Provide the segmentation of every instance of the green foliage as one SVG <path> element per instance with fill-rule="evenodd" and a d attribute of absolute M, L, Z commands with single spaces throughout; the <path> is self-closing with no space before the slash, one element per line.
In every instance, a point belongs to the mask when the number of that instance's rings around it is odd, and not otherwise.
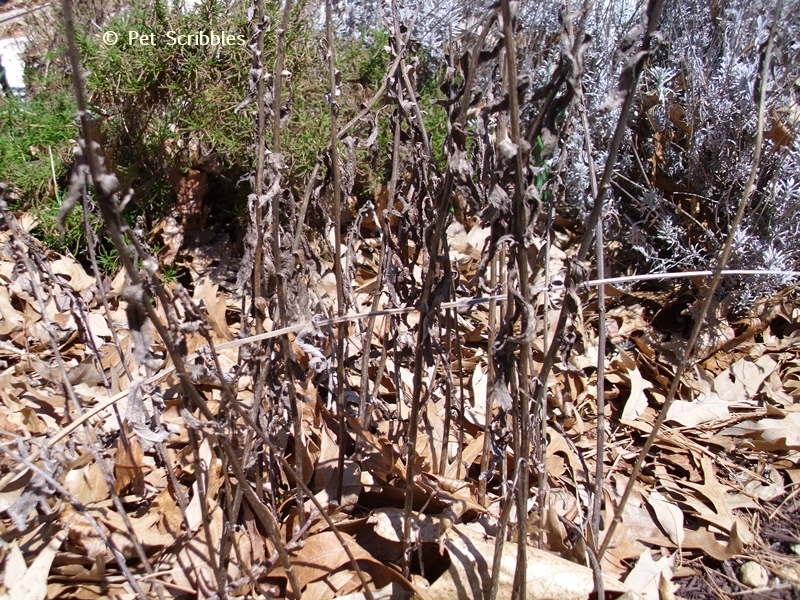
<path fill-rule="evenodd" d="M 446 112 L 435 100 L 440 99 L 441 95 L 435 81 L 431 81 L 422 85 L 419 91 L 419 100 L 425 126 L 431 141 L 431 145 L 434 161 L 439 167 L 443 167 L 446 160 L 445 152 L 446 146 L 448 117 Z"/>
<path fill-rule="evenodd" d="M 180 12 L 161 2 L 151 3 L 135 0 L 122 8 L 106 12 L 113 15 L 103 22 L 90 15 L 76 17 L 79 55 L 84 73 L 87 100 L 98 126 L 95 132 L 105 150 L 106 164 L 117 173 L 122 187 L 136 190 L 126 218 L 142 215 L 151 225 L 167 212 L 176 198 L 170 179 L 191 168 L 209 170 L 209 159 L 215 161 L 212 173 L 222 173 L 227 181 L 235 181 L 254 166 L 253 137 L 256 102 L 236 111 L 248 94 L 252 52 L 249 44 L 253 26 L 246 16 L 250 3 L 207 1 L 192 11 Z M 48 246 L 86 257 L 81 210 L 70 215 L 62 244 L 55 222 L 72 163 L 71 150 L 78 135 L 70 71 L 66 61 L 63 32 L 56 28 L 41 33 L 26 75 L 30 98 L 0 100 L 0 174 L 17 186 L 19 202 L 30 205 L 40 219 L 38 234 Z M 313 16 L 302 1 L 294 8 L 286 35 L 285 70 L 292 74 L 283 89 L 282 103 L 290 102 L 291 112 L 281 136 L 288 185 L 300 190 L 320 153 L 329 143 L 328 67 L 311 22 Z M 339 117 L 340 125 L 354 116 L 379 88 L 390 61 L 387 32 L 377 29 L 337 41 L 337 65 L 342 75 Z M 378 153 L 357 147 L 356 195 L 367 197 L 387 177 L 392 136 L 385 110 L 379 120 Z M 435 70 L 420 67 L 418 96 L 437 161 L 442 162 L 447 123 L 445 111 L 431 102 L 438 94 Z M 280 3 L 269 3 L 264 56 L 265 69 L 272 74 L 275 62 Z M 225 205 L 214 208 L 234 221 L 243 213 L 243 194 L 225 195 Z M 114 272 L 120 261 L 105 240 L 98 249 L 98 261 L 103 271 Z M 229 43 L 212 45 L 177 37 L 200 33 L 226 36 Z M 52 148 L 57 183 L 56 200 L 45 195 L 52 182 L 48 147 Z M 107 44 L 109 31 L 118 37 L 116 44 Z M 91 217 L 92 227 L 99 228 L 97 220 Z"/>
<path fill-rule="evenodd" d="M 75 133 L 75 104 L 71 93 L 63 92 L 55 95 L 44 95 L 28 101 L 15 97 L 0 96 L 0 178 L 13 186 L 18 205 L 39 205 L 46 194 L 55 170 L 57 180 L 63 179 L 68 172 L 71 162 L 70 149 Z"/>
<path fill-rule="evenodd" d="M 173 264 L 168 266 L 164 265 L 159 268 L 162 281 L 165 284 L 175 283 L 181 277 L 185 274 L 185 269 L 178 265 Z"/>
<path fill-rule="evenodd" d="M 12 187 L 10 198 L 13 207 L 26 208 L 36 216 L 37 224 L 34 233 L 50 248 L 79 255 L 86 248 L 83 221 L 80 209 L 69 215 L 63 238 L 58 229 L 57 218 L 64 187 L 68 179 L 72 161 L 71 151 L 75 144 L 76 131 L 75 102 L 71 91 L 63 90 L 59 92 L 42 94 L 28 100 L 15 97 L 0 97 L 0 174 Z M 94 228 L 99 229 L 96 219 L 90 219 Z M 56 186 L 52 185 L 55 174 Z"/>
<path fill-rule="evenodd" d="M 120 256 L 116 249 L 112 246 L 100 246 L 96 254 L 96 261 L 100 270 L 109 275 L 113 275 L 118 272 L 121 267 L 121 263 Z"/>
<path fill-rule="evenodd" d="M 251 52 L 247 45 L 251 34 L 244 4 L 207 3 L 187 13 L 165 8 L 163 3 L 150 4 L 136 1 L 109 21 L 102 30 L 87 27 L 79 41 L 80 56 L 89 75 L 86 80 L 89 101 L 100 116 L 106 147 L 111 150 L 123 185 L 137 188 L 137 204 L 151 217 L 158 217 L 168 205 L 172 194 L 167 183 L 169 174 L 181 169 L 201 167 L 200 162 L 213 153 L 226 168 L 242 171 L 250 164 L 251 111 L 233 111 L 247 93 Z M 105 44 L 103 35 L 117 34 L 117 44 Z M 274 36 L 268 36 L 267 55 L 274 52 Z M 294 57 L 290 55 L 286 63 L 291 70 Z M 228 43 L 221 44 L 223 33 Z"/>

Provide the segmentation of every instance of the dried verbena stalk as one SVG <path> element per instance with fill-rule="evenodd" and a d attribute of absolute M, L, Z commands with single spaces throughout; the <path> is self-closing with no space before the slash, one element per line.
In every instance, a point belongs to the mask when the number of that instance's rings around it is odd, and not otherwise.
<path fill-rule="evenodd" d="M 328 68 L 329 73 L 330 131 L 330 153 L 333 177 L 334 245 L 333 252 L 337 302 L 337 315 L 342 316 L 345 312 L 345 298 L 341 251 L 342 241 L 341 231 L 342 189 L 337 138 L 338 130 L 337 126 L 339 81 L 340 77 L 335 65 L 335 46 L 332 25 L 332 9 L 330 0 L 326 0 L 325 9 Z M 342 325 L 337 329 L 336 348 L 336 393 L 338 417 L 338 451 L 336 498 L 341 504 L 343 487 L 346 431 L 344 389 L 345 368 L 344 361 L 345 339 L 346 326 Z"/>
<path fill-rule="evenodd" d="M 562 339 L 568 320 L 577 308 L 578 302 L 575 290 L 586 278 L 584 262 L 591 244 L 596 237 L 596 228 L 601 218 L 605 195 L 610 183 L 622 139 L 627 128 L 627 122 L 633 103 L 636 85 L 642 70 L 645 58 L 652 52 L 664 0 L 650 0 L 646 10 L 647 28 L 639 51 L 630 59 L 621 76 L 617 96 L 624 95 L 624 99 L 613 138 L 610 144 L 603 174 L 597 188 L 597 193 L 592 211 L 586 221 L 584 234 L 579 249 L 568 270 L 565 285 L 567 291 L 553 337 L 554 342 L 546 354 L 538 378 L 540 383 L 537 389 L 536 400 L 538 404 L 545 401 L 547 392 L 546 382 L 555 363 L 559 345 L 556 341 Z"/>
<path fill-rule="evenodd" d="M 520 289 L 519 295 L 513 294 L 509 286 L 509 308 L 517 298 L 521 305 L 518 310 L 523 316 L 520 327 L 522 331 L 532 331 L 536 326 L 529 321 L 534 318 L 531 304 L 529 278 L 529 267 L 525 241 L 529 222 L 537 223 L 538 215 L 538 206 L 535 214 L 528 215 L 528 207 L 525 197 L 527 169 L 523 166 L 523 153 L 519 100 L 515 92 L 517 88 L 517 59 L 512 12 L 509 0 L 501 0 L 501 4 L 509 94 L 509 114 L 511 129 L 511 143 L 515 146 L 514 183 L 513 204 L 514 208 L 513 231 L 515 241 L 509 260 L 515 261 Z M 529 483 L 528 479 L 530 448 L 530 402 L 531 340 L 526 334 L 519 345 L 519 365 L 515 407 L 513 412 L 516 467 L 514 476 L 517 481 L 517 519 L 520 536 L 513 592 L 516 597 L 525 598 L 527 594 L 527 526 Z M 540 505 L 540 527 L 544 522 L 544 507 Z M 499 567 L 492 575 L 499 576 Z M 539 464 L 540 473 L 544 471 Z M 509 324 L 509 331 L 514 326 Z"/>
<path fill-rule="evenodd" d="M 65 393 L 77 414 L 81 415 L 84 411 L 71 382 L 60 349 L 53 323 L 49 319 L 42 287 L 39 283 L 46 281 L 45 275 L 51 281 L 56 282 L 55 276 L 31 239 L 24 240 L 25 235 L 17 225 L 15 217 L 8 212 L 3 196 L 3 190 L 0 188 L 0 212 L 11 233 L 10 243 L 14 256 L 22 271 L 28 273 L 31 290 L 39 306 L 42 321 L 49 338 L 52 352 L 60 373 L 62 385 Z M 13 460 L 35 472 L 79 512 L 84 515 L 110 548 L 121 570 L 136 593 L 143 593 L 138 583 L 128 569 L 120 551 L 105 535 L 100 527 L 84 506 L 55 481 L 51 475 L 40 469 L 27 460 L 3 449 Z M 123 521 L 140 559 L 151 573 L 152 569 L 127 516 L 118 495 L 114 492 L 112 481 L 98 450 L 97 441 L 91 429 L 84 424 L 85 443 L 99 467 L 111 494 L 116 509 L 124 514 Z M 163 591 L 158 584 L 156 588 L 159 598 L 163 599 Z M 91 332 L 87 323 L 87 335 L 91 339 Z M 17 522 L 18 528 L 23 529 L 22 524 Z M 74 305 L 77 299 L 73 297 L 72 301 Z M 27 254 L 32 254 L 33 260 Z M 34 479 L 30 485 L 35 485 Z"/>

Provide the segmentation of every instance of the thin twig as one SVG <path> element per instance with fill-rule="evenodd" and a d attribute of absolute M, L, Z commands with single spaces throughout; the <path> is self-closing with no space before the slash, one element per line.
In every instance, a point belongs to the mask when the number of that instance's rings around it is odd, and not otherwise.
<path fill-rule="evenodd" d="M 445 225 L 449 215 L 448 209 L 454 184 L 453 169 L 448 169 L 438 197 L 435 210 L 436 220 L 432 228 L 427 249 L 428 255 L 428 263 L 417 308 L 420 314 L 416 343 L 417 351 L 414 358 L 413 383 L 411 409 L 406 447 L 407 471 L 403 526 L 403 572 L 406 576 L 410 573 L 411 549 L 410 539 L 414 489 L 414 458 L 417 435 L 417 423 L 419 418 L 423 376 L 424 348 L 428 341 L 433 320 L 440 306 L 440 299 L 433 297 L 432 293 L 437 276 L 439 262 L 442 258 L 442 249 L 446 247 Z M 471 91 L 475 78 L 480 50 L 496 15 L 496 11 L 492 11 L 476 43 L 468 71 L 459 116 L 459 124 L 462 128 L 466 122 Z"/>
<path fill-rule="evenodd" d="M 263 211 L 261 204 L 261 195 L 263 195 L 266 140 L 265 119 L 263 55 L 265 33 L 264 28 L 264 0 L 257 0 L 258 34 L 253 60 L 253 68 L 258 74 L 256 98 L 257 106 L 256 141 L 257 162 L 254 193 L 255 197 L 254 202 L 256 238 L 252 284 L 253 294 L 251 305 L 255 322 L 256 333 L 261 334 L 263 326 L 262 321 L 258 313 L 257 301 L 261 296 L 263 249 L 263 229 L 262 225 Z"/>
<path fill-rule="evenodd" d="M 530 306 L 529 267 L 525 239 L 529 219 L 535 223 L 536 215 L 529 215 L 525 199 L 526 170 L 523 165 L 522 135 L 520 126 L 519 105 L 517 90 L 517 61 L 513 19 L 509 0 L 501 0 L 505 46 L 506 67 L 509 91 L 509 111 L 512 143 L 516 146 L 515 159 L 515 177 L 513 203 L 514 208 L 513 229 L 516 244 L 511 248 L 518 273 L 518 283 L 523 304 Z M 518 395 L 514 414 L 516 418 L 515 439 L 518 435 L 518 451 L 516 465 L 518 469 L 525 467 L 525 472 L 514 474 L 518 483 L 517 498 L 517 519 L 519 538 L 513 593 L 515 597 L 525 598 L 527 594 L 527 528 L 528 500 L 530 485 L 527 467 L 530 454 L 530 380 L 531 340 L 525 335 L 519 347 L 519 373 L 517 383 Z M 522 307 L 519 312 L 523 315 L 521 331 L 532 330 L 532 324 L 525 321 L 533 318 L 533 312 Z M 544 515 L 542 498 L 540 498 L 540 529 L 543 524 Z M 544 477 L 544 466 L 539 464 L 540 477 Z M 539 534 L 540 545 L 543 540 Z"/>
<path fill-rule="evenodd" d="M 597 195 L 591 213 L 587 219 L 584 234 L 577 255 L 573 258 L 573 267 L 567 270 L 565 286 L 568 290 L 576 285 L 575 277 L 580 271 L 589 249 L 596 236 L 596 228 L 602 214 L 604 201 L 627 125 L 628 117 L 632 108 L 637 84 L 642 71 L 644 58 L 652 51 L 656 36 L 656 32 L 665 0 L 650 0 L 647 9 L 647 28 L 638 54 L 639 58 L 633 67 L 633 75 L 623 103 L 612 140 L 610 144 L 602 177 L 597 187 Z M 547 381 L 555 363 L 560 344 L 558 342 L 564 333 L 568 320 L 577 307 L 572 294 L 566 294 L 553 335 L 553 341 L 546 354 L 538 378 L 540 383 L 537 388 L 536 402 L 543 402 L 547 395 Z"/>
<path fill-rule="evenodd" d="M 330 108 L 330 134 L 331 138 L 330 153 L 333 177 L 334 215 L 334 244 L 333 253 L 337 295 L 337 315 L 342 316 L 345 312 L 344 281 L 341 258 L 341 197 L 342 193 L 337 136 L 338 131 L 337 124 L 338 107 L 337 94 L 337 72 L 335 64 L 335 47 L 332 23 L 332 13 L 331 0 L 326 0 L 325 7 L 329 78 Z M 345 332 L 347 328 L 343 323 L 337 329 L 336 359 L 337 369 L 337 409 L 339 422 L 338 433 L 338 452 L 336 497 L 339 504 L 342 501 L 346 439 L 345 401 L 344 396 L 344 381 L 345 375 L 344 352 L 346 340 Z"/>

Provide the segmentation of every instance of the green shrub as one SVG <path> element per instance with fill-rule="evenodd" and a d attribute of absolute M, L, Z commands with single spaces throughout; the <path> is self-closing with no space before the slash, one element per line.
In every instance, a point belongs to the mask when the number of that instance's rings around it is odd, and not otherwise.
<path fill-rule="evenodd" d="M 57 179 L 63 180 L 71 165 L 70 147 L 76 134 L 75 103 L 71 93 L 63 92 L 52 95 L 45 95 L 27 101 L 13 96 L 9 97 L 0 96 L 0 179 L 13 186 L 13 195 L 18 205 L 35 205 L 45 197 L 51 184 L 53 169 Z"/>
<path fill-rule="evenodd" d="M 119 9 L 117 0 L 111 0 L 105 19 L 78 11 L 76 27 L 87 100 L 98 126 L 97 131 L 108 164 L 117 173 L 123 188 L 132 187 L 136 192 L 125 216 L 132 221 L 141 214 L 151 226 L 167 212 L 176 198 L 169 179 L 191 168 L 206 170 L 222 181 L 224 201 L 214 209 L 229 223 L 236 225 L 250 188 L 231 185 L 255 165 L 253 128 L 256 118 L 255 102 L 237 111 L 248 92 L 252 53 L 249 43 L 252 32 L 247 13 L 251 3 L 207 1 L 189 13 L 173 9 L 163 2 L 149 3 L 136 0 Z M 27 76 L 29 99 L 0 101 L 0 120 L 7 125 L 0 132 L 0 176 L 17 185 L 19 202 L 38 210 L 41 239 L 55 249 L 69 248 L 78 256 L 86 245 L 79 211 L 70 216 L 63 246 L 54 221 L 59 209 L 58 196 L 46 195 L 52 180 L 48 150 L 52 146 L 57 186 L 62 191 L 66 188 L 77 131 L 71 76 L 64 49 L 64 37 L 56 8 L 52 27 L 43 27 L 33 43 Z M 290 85 L 284 86 L 282 102 L 291 98 L 291 116 L 282 131 L 282 148 L 287 169 L 285 182 L 299 194 L 305 187 L 305 178 L 330 140 L 327 63 L 318 43 L 323 33 L 313 30 L 311 13 L 302 2 L 294 7 L 286 37 L 285 70 L 291 73 Z M 379 88 L 389 62 L 387 32 L 372 29 L 356 37 L 337 39 L 337 63 L 342 75 L 339 122 L 346 123 Z M 391 133 L 386 110 L 380 112 L 378 153 L 358 147 L 355 195 L 366 198 L 385 180 L 390 162 Z M 428 69 L 420 80 L 420 103 L 439 160 L 446 130 L 446 112 L 430 102 L 437 94 L 435 71 Z M 280 3 L 269 3 L 264 56 L 266 71 L 274 71 Z M 233 45 L 181 44 L 176 36 L 212 32 L 232 36 Z M 98 251 L 104 271 L 116 267 L 118 260 L 105 242 Z M 105 44 L 103 35 L 112 32 L 119 36 L 116 44 Z M 272 145 L 269 122 L 267 144 Z"/>

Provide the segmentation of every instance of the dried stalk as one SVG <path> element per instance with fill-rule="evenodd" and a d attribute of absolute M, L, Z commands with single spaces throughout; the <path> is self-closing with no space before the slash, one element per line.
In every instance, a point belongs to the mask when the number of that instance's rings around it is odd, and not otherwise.
<path fill-rule="evenodd" d="M 487 385 L 486 404 L 484 424 L 484 435 L 478 491 L 479 502 L 484 506 L 488 505 L 487 492 L 488 481 L 491 476 L 490 469 L 492 454 L 492 446 L 491 441 L 492 431 L 494 394 L 492 390 L 494 381 L 494 362 L 493 355 L 489 351 L 487 361 Z M 496 336 L 497 313 L 495 300 L 490 300 L 489 304 L 488 329 L 488 348 L 494 347 Z M 494 257 L 490 263 L 490 285 L 493 290 L 497 284 L 498 257 Z"/>
<path fill-rule="evenodd" d="M 335 63 L 335 48 L 332 24 L 332 14 L 331 0 L 326 0 L 325 7 L 330 92 L 330 132 L 331 138 L 330 153 L 333 177 L 334 213 L 334 271 L 336 279 L 337 299 L 337 313 L 339 317 L 345 314 L 344 280 L 341 259 L 341 178 L 337 137 L 337 117 L 338 113 L 336 68 Z M 337 329 L 337 344 L 336 348 L 337 364 L 337 407 L 339 423 L 338 434 L 339 455 L 338 456 L 336 497 L 340 504 L 342 499 L 346 442 L 346 430 L 344 388 L 345 366 L 344 362 L 345 336 L 346 327 L 343 323 Z"/>
<path fill-rule="evenodd" d="M 768 39 L 762 48 L 761 67 L 755 99 L 758 107 L 757 129 L 753 160 L 749 177 L 743 190 L 737 210 L 715 268 L 699 313 L 659 414 L 646 441 L 642 447 L 627 484 L 598 553 L 598 561 L 602 559 L 612 540 L 615 529 L 619 523 L 638 476 L 666 418 L 670 407 L 675 398 L 683 374 L 692 361 L 692 354 L 717 288 L 721 280 L 724 267 L 732 251 L 734 237 L 740 224 L 754 187 L 759 168 L 762 149 L 767 82 L 770 74 L 770 64 L 774 40 L 782 10 L 783 0 L 777 1 Z"/>
<path fill-rule="evenodd" d="M 143 290 L 143 282 L 134 264 L 122 232 L 127 230 L 116 205 L 115 196 L 118 183 L 115 177 L 106 173 L 100 163 L 91 138 L 89 116 L 87 112 L 75 39 L 71 0 L 64 0 L 64 18 L 70 58 L 73 70 L 75 91 L 82 128 L 84 150 L 108 234 L 118 251 L 134 290 Z M 188 374 L 183 357 L 177 348 L 171 333 L 160 320 L 153 306 L 143 297 L 139 297 L 139 305 L 159 334 L 170 357 L 185 393 L 208 421 L 214 421 L 213 416 Z M 220 436 L 217 441 L 226 454 L 248 499 L 279 552 L 291 586 L 295 594 L 299 597 L 301 590 L 273 521 L 274 517 L 261 505 L 250 488 L 238 462 L 235 450 L 226 438 Z M 173 320 L 171 326 L 177 331 L 176 317 L 162 287 L 152 274 L 155 270 L 155 262 L 134 236 L 131 241 L 145 264 L 145 271 L 150 277 L 149 283 L 154 289 L 169 319 Z"/>
<path fill-rule="evenodd" d="M 526 322 L 533 316 L 530 309 L 529 265 L 524 241 L 528 223 L 528 208 L 524 199 L 526 169 L 523 165 L 522 137 L 520 128 L 516 56 L 513 19 L 509 0 L 501 0 L 505 46 L 506 67 L 509 91 L 509 113 L 511 129 L 511 140 L 517 149 L 515 155 L 515 168 L 513 233 L 515 238 L 512 254 L 516 261 L 522 306 L 520 311 L 524 317 L 520 328 L 524 332 L 532 330 L 533 324 Z M 519 367 L 517 404 L 513 413 L 516 418 L 515 441 L 518 437 L 516 469 L 525 468 L 525 472 L 515 474 L 517 485 L 517 518 L 519 539 L 513 596 L 520 598 L 527 597 L 527 526 L 529 479 L 527 466 L 530 454 L 530 368 L 531 350 L 530 339 L 524 335 L 519 348 Z M 536 466 L 542 472 L 545 466 L 541 464 Z M 531 215 L 531 219 L 535 222 L 536 215 Z M 540 516 L 540 526 L 545 517 Z M 509 307 L 512 299 L 510 295 Z"/>
<path fill-rule="evenodd" d="M 408 37 L 404 39 L 401 33 L 396 0 L 392 0 L 392 14 L 394 26 L 395 37 L 398 44 L 397 52 L 400 60 L 399 65 L 399 69 L 402 81 L 411 103 L 412 103 L 416 120 L 416 127 L 419 129 L 428 160 L 432 161 L 433 157 L 420 106 L 412 83 L 409 77 L 407 66 L 405 60 L 405 49 Z M 402 98 L 402 93 L 398 89 L 398 98 Z M 410 33 L 413 25 L 407 29 Z"/>
<path fill-rule="evenodd" d="M 364 594 L 368 600 L 375 600 L 368 587 L 366 579 L 348 544 L 323 506 L 307 486 L 299 479 L 299 475 L 284 458 L 266 434 L 251 418 L 245 409 L 234 396 L 232 403 L 235 408 L 248 425 L 271 450 L 281 464 L 281 466 L 303 491 L 308 497 L 336 537 L 349 559 L 352 566 L 364 589 Z"/>
<path fill-rule="evenodd" d="M 285 0 L 281 23 L 277 33 L 278 38 L 276 62 L 273 83 L 273 154 L 280 154 L 281 140 L 281 102 L 283 71 L 285 52 L 285 38 L 293 0 Z M 291 271 L 282 271 L 282 262 L 280 220 L 280 192 L 272 195 L 272 250 L 276 281 L 276 289 L 278 304 L 277 327 L 284 327 L 287 322 L 286 277 L 291 277 Z M 296 393 L 292 368 L 292 356 L 289 341 L 286 336 L 281 336 L 280 345 L 284 361 L 285 374 L 288 380 L 287 387 L 290 401 L 293 408 L 293 422 L 295 450 L 295 467 L 301 479 L 303 478 L 303 456 L 302 407 Z M 300 523 L 305 521 L 303 492 L 298 488 L 296 501 Z M 281 177 L 278 172 L 275 177 Z"/>
<path fill-rule="evenodd" d="M 0 189 L 0 212 L 12 235 L 11 247 L 18 261 L 28 274 L 32 293 L 38 304 L 42 321 L 50 339 L 51 349 L 60 373 L 65 395 L 69 400 L 78 416 L 85 412 L 71 384 L 54 330 L 46 309 L 46 303 L 36 276 L 36 270 L 30 260 L 25 254 L 25 247 L 34 248 L 33 244 L 24 244 L 21 231 L 17 226 L 15 218 L 8 212 Z M 97 440 L 92 430 L 84 423 L 83 430 L 86 439 L 85 443 L 99 467 L 110 492 L 115 508 L 124 515 L 123 519 L 129 536 L 140 559 L 148 572 L 152 572 L 152 568 L 131 524 L 118 495 L 114 492 L 112 480 L 99 453 Z M 85 507 L 79 508 L 74 497 L 58 485 L 57 490 L 66 492 L 65 498 L 88 517 L 95 526 L 96 522 L 86 511 Z M 129 582 L 138 594 L 141 590 L 131 574 Z M 32 463 L 19 459 L 17 462 L 31 469 Z M 163 590 L 157 585 L 158 596 L 163 599 Z M 127 567 L 120 563 L 121 570 L 128 576 Z M 87 335 L 91 340 L 91 333 L 87 328 Z M 118 563 L 120 554 L 114 553 Z M 40 474 L 45 473 L 36 468 L 36 472 Z M 12 457 L 17 456 L 5 451 Z M 48 484 L 51 478 L 47 476 Z"/>
<path fill-rule="evenodd" d="M 376 315 L 372 314 L 369 318 L 362 343 L 362 364 L 359 399 L 359 416 L 363 427 L 368 428 L 370 419 L 369 410 L 367 406 L 369 365 L 369 358 L 372 338 Z M 374 215 L 375 222 L 380 234 L 381 246 L 376 284 L 376 288 L 373 294 L 371 312 L 376 311 L 383 291 L 384 274 L 388 267 L 388 255 L 389 245 L 387 237 L 387 233 L 381 225 L 377 211 Z M 399 173 L 399 155 L 401 126 L 399 117 L 395 123 L 394 135 L 392 149 L 392 169 L 387 191 L 389 211 L 393 207 Z M 374 392 L 377 396 L 379 380 L 374 387 Z"/>
<path fill-rule="evenodd" d="M 598 288 L 598 351 L 596 381 L 597 398 L 596 451 L 596 462 L 590 514 L 590 529 L 591 535 L 587 550 L 589 554 L 594 574 L 595 592 L 598 598 L 603 598 L 605 594 L 601 563 L 597 560 L 597 552 L 599 541 L 604 474 L 605 410 L 604 385 L 606 338 L 605 286 L 601 284 Z M 584 141 L 586 148 L 592 196 L 596 203 L 598 198 L 598 186 L 589 125 L 582 90 L 577 88 L 578 104 L 584 131 Z M 597 225 L 595 247 L 598 278 L 603 279 L 605 271 L 604 256 L 603 223 L 601 218 Z"/>
<path fill-rule="evenodd" d="M 256 99 L 257 105 L 256 158 L 257 162 L 254 193 L 255 197 L 255 226 L 257 239 L 255 247 L 252 287 L 253 295 L 251 305 L 255 322 L 256 334 L 262 333 L 263 327 L 262 320 L 258 314 L 257 301 L 262 295 L 261 288 L 262 281 L 263 241 L 262 221 L 263 215 L 260 198 L 263 191 L 264 182 L 265 152 L 266 148 L 263 58 L 264 40 L 265 34 L 263 25 L 265 16 L 264 9 L 264 0 L 257 0 L 258 30 L 257 44 L 253 59 L 253 69 L 258 72 Z"/>
<path fill-rule="evenodd" d="M 515 465 L 514 471 L 515 478 L 508 490 L 503 500 L 503 507 L 500 520 L 498 524 L 498 532 L 495 540 L 495 544 L 492 568 L 491 572 L 492 576 L 489 592 L 485 599 L 490 600 L 495 600 L 499 590 L 502 555 L 505 543 L 505 535 L 510 517 L 511 509 L 514 503 L 512 501 L 511 496 L 518 487 L 518 482 L 516 478 L 522 471 L 524 467 L 527 471 L 526 465 Z M 522 539 L 518 545 L 518 553 L 520 547 L 526 543 Z M 516 462 L 525 462 L 525 459 L 518 458 Z"/>
<path fill-rule="evenodd" d="M 437 278 L 438 265 L 441 258 L 441 242 L 446 244 L 445 227 L 449 213 L 447 209 L 451 199 L 454 181 L 452 170 L 448 169 L 439 196 L 435 211 L 436 219 L 429 238 L 428 261 L 418 306 L 420 315 L 414 364 L 412 400 L 406 448 L 407 456 L 406 492 L 404 505 L 403 546 L 403 572 L 407 577 L 410 572 L 411 552 L 411 515 L 413 508 L 414 482 L 414 462 L 423 375 L 423 349 L 428 341 L 430 331 L 441 300 L 432 295 L 434 284 Z M 464 92 L 467 96 L 462 99 L 458 121 L 462 131 L 466 122 L 471 90 L 474 83 L 480 51 L 496 15 L 494 10 L 482 30 L 473 52 L 465 82 Z"/>
<path fill-rule="evenodd" d="M 647 11 L 648 18 L 646 32 L 637 56 L 640 57 L 634 65 L 630 85 L 626 93 L 612 140 L 610 144 L 602 178 L 597 187 L 597 194 L 592 211 L 586 221 L 584 234 L 577 254 L 567 272 L 565 286 L 568 292 L 564 300 L 553 336 L 553 342 L 548 349 L 538 377 L 540 383 L 537 388 L 536 401 L 538 405 L 546 400 L 548 377 L 555 363 L 560 344 L 558 342 L 563 335 L 566 328 L 567 321 L 576 309 L 576 300 L 571 292 L 580 281 L 576 281 L 576 277 L 580 279 L 581 266 L 585 260 L 589 249 L 596 236 L 596 228 L 601 216 L 606 192 L 609 186 L 620 147 L 627 125 L 627 121 L 634 101 L 636 87 L 643 67 L 644 59 L 652 51 L 658 25 L 665 0 L 649 0 Z"/>

